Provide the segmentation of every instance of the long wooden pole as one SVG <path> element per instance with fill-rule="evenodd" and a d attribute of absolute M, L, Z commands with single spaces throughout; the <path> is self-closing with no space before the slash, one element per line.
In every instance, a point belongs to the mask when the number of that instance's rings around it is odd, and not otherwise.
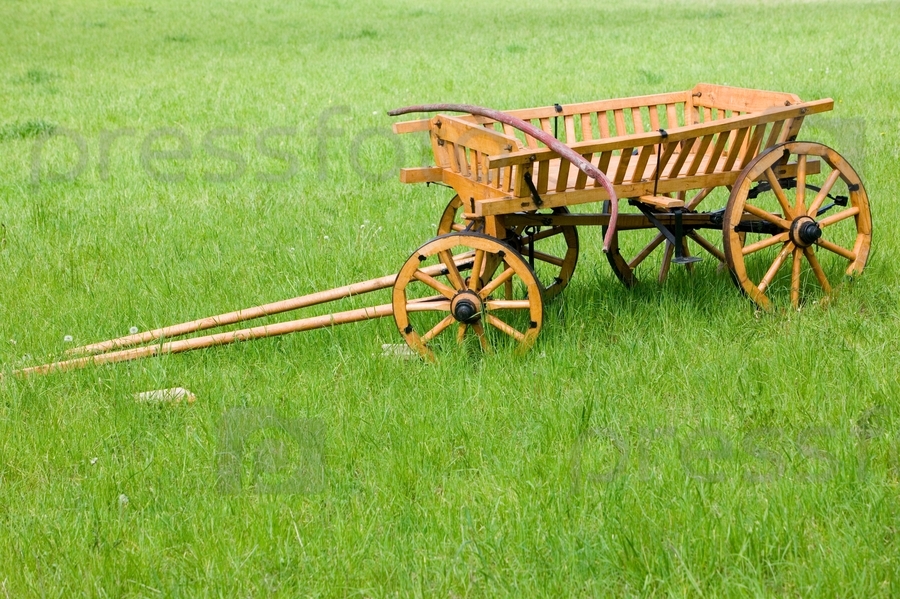
<path fill-rule="evenodd" d="M 376 306 L 261 326 L 153 345 L 110 352 L 16 370 L 11 374 L 22 378 L 33 375 L 39 375 L 81 368 L 88 366 L 127 361 L 164 354 L 172 354 L 197 349 L 315 329 L 389 316 L 393 314 L 392 304 L 384 304 Z"/>
<path fill-rule="evenodd" d="M 75 355 L 84 354 L 95 354 L 130 347 L 164 338 L 169 338 L 231 324 L 330 302 L 375 291 L 393 286 L 398 275 L 395 274 L 276 302 L 169 326 L 70 349 L 66 353 Z M 443 265 L 440 264 L 421 269 L 427 274 L 435 276 L 441 273 L 447 268 Z M 472 258 L 472 253 L 468 252 L 457 257 L 457 266 L 461 267 Z"/>

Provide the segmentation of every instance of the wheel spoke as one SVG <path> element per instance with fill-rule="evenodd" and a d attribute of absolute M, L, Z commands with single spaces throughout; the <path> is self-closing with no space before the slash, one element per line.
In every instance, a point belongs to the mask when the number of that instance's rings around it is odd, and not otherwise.
<path fill-rule="evenodd" d="M 484 263 L 485 253 L 483 250 L 476 250 L 471 276 L 469 280 L 469 288 L 474 291 L 478 291 L 481 281 L 481 271 Z"/>
<path fill-rule="evenodd" d="M 752 253 L 788 240 L 789 234 L 788 232 L 784 232 L 743 247 L 742 250 L 742 255 L 746 256 Z"/>
<path fill-rule="evenodd" d="M 815 218 L 819 209 L 824 202 L 837 180 L 840 178 L 841 173 L 837 170 L 833 170 L 829 175 L 827 179 L 815 198 L 807 213 L 811 217 Z"/>
<path fill-rule="evenodd" d="M 853 207 L 818 221 L 819 228 L 824 228 L 848 218 L 858 215 L 860 211 L 858 207 Z"/>
<path fill-rule="evenodd" d="M 525 335 L 497 317 L 491 314 L 486 314 L 487 322 L 502 332 L 512 337 L 521 343 L 525 340 Z"/>
<path fill-rule="evenodd" d="M 457 223 L 453 223 L 451 226 L 451 231 L 458 232 L 464 231 L 466 228 L 466 226 L 462 224 Z"/>
<path fill-rule="evenodd" d="M 765 175 L 770 185 L 773 192 L 782 208 L 784 217 L 787 219 L 791 219 L 794 217 L 794 213 L 790 206 L 784 191 L 779 182 L 772 169 L 770 168 L 765 170 Z M 749 204 L 746 208 L 750 208 Z"/>
<path fill-rule="evenodd" d="M 483 299 L 487 299 L 498 287 L 506 282 L 514 275 L 514 271 L 512 267 L 510 267 L 505 270 L 497 277 L 484 286 L 478 295 Z"/>
<path fill-rule="evenodd" d="M 690 201 L 685 207 L 686 210 L 693 210 L 707 197 L 709 193 L 713 191 L 714 187 L 708 187 L 700 190 Z"/>
<path fill-rule="evenodd" d="M 441 301 L 415 302 L 409 302 L 407 305 L 407 312 L 415 312 L 438 311 L 448 312 L 451 309 L 450 300 L 443 300 Z"/>
<path fill-rule="evenodd" d="M 790 291 L 791 303 L 794 308 L 799 308 L 800 288 L 801 258 L 802 252 L 803 251 L 795 247 L 793 251 L 792 262 L 791 282 Z"/>
<path fill-rule="evenodd" d="M 533 253 L 534 258 L 554 265 L 560 267 L 564 264 L 564 259 L 543 252 L 535 251 Z M 526 252 L 527 257 L 533 254 L 530 252 Z"/>
<path fill-rule="evenodd" d="M 529 310 L 531 306 L 530 300 L 524 299 L 526 300 L 490 300 L 486 301 L 486 307 L 490 310 L 512 309 L 517 310 Z"/>
<path fill-rule="evenodd" d="M 664 234 L 658 233 L 651 242 L 644 247 L 632 261 L 628 263 L 628 267 L 633 270 L 635 268 L 653 252 L 665 239 Z"/>
<path fill-rule="evenodd" d="M 804 253 L 813 271 L 823 290 L 826 294 L 830 294 L 832 290 L 831 286 L 823 269 L 811 247 L 804 248 Z"/>
<path fill-rule="evenodd" d="M 815 243 L 823 248 L 841 256 L 851 261 L 855 261 L 857 257 L 856 253 L 822 238 L 818 239 Z"/>
<path fill-rule="evenodd" d="M 445 250 L 438 253 L 441 261 L 447 269 L 447 274 L 448 278 L 455 288 L 459 290 L 465 289 L 464 282 L 449 250 Z"/>
<path fill-rule="evenodd" d="M 774 278 L 789 253 L 793 250 L 794 246 L 792 242 L 786 242 L 784 246 L 771 265 L 757 287 L 763 293 Z"/>
<path fill-rule="evenodd" d="M 460 323 L 457 334 L 457 342 L 462 343 L 465 337 L 468 327 L 468 325 L 464 323 Z"/>
<path fill-rule="evenodd" d="M 725 263 L 726 259 L 724 253 L 717 248 L 707 239 L 695 231 L 688 231 L 687 236 L 709 253 L 721 262 Z"/>
<path fill-rule="evenodd" d="M 477 336 L 482 347 L 485 352 L 490 352 L 490 347 L 482 324 L 479 322 L 471 325 Z"/>
<path fill-rule="evenodd" d="M 806 172 L 807 170 L 807 156 L 804 154 L 798 156 L 797 169 L 797 179 L 795 205 L 795 215 L 802 215 L 805 211 Z"/>
<path fill-rule="evenodd" d="M 658 278 L 659 284 L 663 284 L 666 280 L 670 269 L 672 257 L 674 252 L 674 245 L 667 241 L 665 245 L 664 254 Z"/>
<path fill-rule="evenodd" d="M 751 214 L 778 226 L 785 230 L 790 230 L 790 222 L 775 215 L 750 204 L 746 204 L 743 209 Z"/>
<path fill-rule="evenodd" d="M 455 294 L 455 290 L 442 283 L 419 269 L 414 272 L 413 276 L 416 280 L 420 281 L 435 290 L 448 299 L 452 299 Z"/>
<path fill-rule="evenodd" d="M 428 343 L 429 341 L 449 327 L 455 320 L 454 315 L 448 315 L 422 337 L 423 343 Z"/>

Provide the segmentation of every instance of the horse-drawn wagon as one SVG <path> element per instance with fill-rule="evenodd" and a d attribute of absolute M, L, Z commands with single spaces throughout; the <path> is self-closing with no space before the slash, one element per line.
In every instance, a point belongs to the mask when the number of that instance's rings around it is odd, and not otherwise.
<path fill-rule="evenodd" d="M 691 267 L 700 252 L 725 265 L 742 291 L 762 309 L 780 300 L 798 308 L 806 298 L 828 296 L 839 279 L 863 271 L 871 242 L 871 220 L 866 192 L 855 170 L 835 151 L 819 143 L 797 140 L 805 118 L 833 109 L 832 99 L 805 102 L 792 94 L 702 84 L 681 92 L 501 112 L 470 105 L 422 105 L 389 113 L 438 112 L 432 118 L 394 123 L 396 133 L 428 133 L 435 164 L 401 170 L 403 183 L 442 183 L 456 191 L 440 218 L 437 234 L 411 255 L 394 275 L 85 346 L 72 351 L 94 354 L 18 371 L 29 374 L 169 353 L 392 315 L 405 342 L 420 355 L 431 358 L 434 345 L 474 338 L 486 349 L 505 342 L 524 350 L 532 345 L 543 324 L 544 303 L 567 287 L 579 258 L 578 226 L 602 226 L 604 252 L 617 278 L 631 287 L 652 261 L 659 281 L 664 281 L 673 263 Z M 376 306 L 204 336 L 168 341 L 173 337 L 388 288 L 392 288 L 391 302 Z M 709 205 L 709 199 L 723 194 L 728 191 L 724 206 Z M 620 214 L 620 198 L 628 201 Z"/>

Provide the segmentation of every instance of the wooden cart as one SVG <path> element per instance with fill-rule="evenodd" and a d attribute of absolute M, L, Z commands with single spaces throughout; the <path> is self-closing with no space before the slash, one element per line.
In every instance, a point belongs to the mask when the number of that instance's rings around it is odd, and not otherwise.
<path fill-rule="evenodd" d="M 804 102 L 792 94 L 701 84 L 688 91 L 505 112 L 531 126 L 532 134 L 484 114 L 439 114 L 428 119 L 395 123 L 396 133 L 428 132 L 436 165 L 402 170 L 400 177 L 404 183 L 440 182 L 456 192 L 440 219 L 437 238 L 423 245 L 402 268 L 392 294 L 394 318 L 408 344 L 426 356 L 434 339 L 450 328 L 460 340 L 471 328 L 483 345 L 489 345 L 486 329 L 496 329 L 527 348 L 541 327 L 542 302 L 559 293 L 569 283 L 579 256 L 577 226 L 610 226 L 610 186 L 614 198 L 627 199 L 629 208 L 618 216 L 606 255 L 615 274 L 628 287 L 635 284 L 642 269 L 655 260 L 658 281 L 664 281 L 672 263 L 690 266 L 701 258 L 692 253 L 692 244 L 727 267 L 739 287 L 761 308 L 769 308 L 780 299 L 798 309 L 807 299 L 827 296 L 840 278 L 862 272 L 871 241 L 871 220 L 866 193 L 857 173 L 837 152 L 819 143 L 796 141 L 805 117 L 833 109 L 832 99 Z M 557 139 L 607 176 L 608 184 L 592 179 L 548 145 Z M 456 271 L 453 256 L 472 255 L 469 276 Z M 448 272 L 440 277 L 421 276 L 421 268 L 443 262 Z M 705 206 L 719 187 L 729 193 L 724 207 Z M 431 310 L 442 316 L 418 323 Z M 423 301 L 428 294 L 438 294 L 441 300 Z M 709 232 L 721 230 L 721 245 Z"/>
<path fill-rule="evenodd" d="M 832 99 L 803 102 L 796 95 L 701 84 L 689 91 L 504 112 L 463 105 L 432 105 L 393 110 L 390 114 L 441 110 L 433 118 L 395 123 L 396 133 L 428 132 L 436 165 L 401 170 L 403 183 L 442 183 L 456 192 L 440 218 L 437 235 L 414 252 L 397 274 L 75 348 L 69 352 L 85 356 L 15 371 L 18 377 L 121 361 L 330 326 L 392 315 L 406 343 L 422 357 L 432 358 L 434 345 L 471 341 L 485 349 L 506 344 L 525 350 L 532 345 L 542 326 L 545 302 L 561 292 L 573 276 L 579 254 L 578 226 L 604 227 L 604 251 L 616 276 L 631 287 L 652 261 L 657 267 L 657 280 L 664 281 L 672 263 L 690 266 L 701 258 L 692 253 L 692 244 L 728 268 L 738 286 L 761 308 L 769 309 L 780 300 L 797 308 L 811 298 L 827 298 L 837 280 L 863 271 L 871 242 L 871 221 L 867 196 L 858 174 L 837 152 L 819 143 L 796 141 L 805 117 L 832 109 Z M 392 289 L 391 303 L 203 336 L 169 341 L 175 337 L 385 289 Z M 709 232 L 722 231 L 720 244 Z M 718 192 L 725 206 L 713 203 Z M 619 215 L 619 199 L 628 201 Z"/>

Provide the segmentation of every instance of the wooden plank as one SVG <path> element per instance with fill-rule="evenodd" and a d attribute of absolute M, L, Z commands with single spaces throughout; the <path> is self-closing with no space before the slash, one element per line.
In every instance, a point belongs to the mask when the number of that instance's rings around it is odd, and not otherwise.
<path fill-rule="evenodd" d="M 756 112 L 770 108 L 788 106 L 802 103 L 801 99 L 794 94 L 707 84 L 699 84 L 691 90 L 694 105 L 706 106 L 720 109 L 747 112 Z"/>
<path fill-rule="evenodd" d="M 710 187 L 733 186 L 741 171 L 716 172 L 710 175 L 698 175 L 673 179 L 660 179 L 656 195 Z M 585 189 L 568 190 L 561 193 L 549 193 L 542 198 L 544 203 L 541 208 L 549 208 L 599 202 L 609 199 L 603 187 L 589 187 Z M 537 208 L 529 197 L 487 198 L 475 204 L 475 216 L 510 214 L 524 210 L 533 210 Z M 618 198 L 638 197 L 644 195 L 653 195 L 654 184 L 651 180 L 646 182 L 630 183 L 613 186 Z M 773 168 L 778 179 L 796 176 L 796 163 Z M 818 161 L 809 160 L 807 164 L 807 173 L 819 172 L 820 165 Z M 445 176 L 452 173 L 445 172 Z"/>
<path fill-rule="evenodd" d="M 643 195 L 638 197 L 638 201 L 642 203 L 651 205 L 655 207 L 667 210 L 671 210 L 675 208 L 680 208 L 684 207 L 684 201 L 679 199 L 662 196 Z"/>
<path fill-rule="evenodd" d="M 443 168 L 435 166 L 436 167 L 426 167 L 404 168 L 400 168 L 400 181 L 404 183 L 411 183 L 438 182 L 442 181 Z"/>
<path fill-rule="evenodd" d="M 392 129 L 394 133 L 403 134 L 415 132 L 428 131 L 431 125 L 431 119 L 420 119 L 411 121 L 397 122 L 392 124 Z"/>
<path fill-rule="evenodd" d="M 733 117 L 708 124 L 680 127 L 668 130 L 667 142 L 682 141 L 689 139 L 745 127 L 749 127 L 762 123 L 769 123 L 777 120 L 827 111 L 833 107 L 833 100 L 824 100 L 758 113 Z M 638 134 L 612 137 L 606 139 L 581 142 L 569 146 L 579 153 L 596 153 L 608 150 L 615 150 L 627 147 L 639 147 L 644 145 L 658 143 L 661 137 L 657 131 Z M 523 150 L 500 157 L 492 157 L 491 162 L 492 167 L 514 164 L 523 164 L 536 159 L 544 159 L 543 153 L 548 153 L 550 158 L 559 157 L 549 149 L 542 148 L 538 150 Z"/>
<path fill-rule="evenodd" d="M 598 169 L 608 177 L 608 174 L 610 162 L 613 156 L 613 151 L 607 151 L 602 153 L 598 162 Z M 601 186 L 600 181 L 594 181 L 594 186 L 597 187 Z"/>
<path fill-rule="evenodd" d="M 563 112 L 557 112 L 554 106 L 507 110 L 503 112 L 524 120 L 547 118 L 558 115 L 573 115 L 594 112 L 603 112 L 612 110 L 652 105 L 685 102 L 687 90 L 667 93 L 602 100 L 561 105 Z"/>
<path fill-rule="evenodd" d="M 749 131 L 749 128 L 742 128 L 737 130 L 733 138 L 730 142 L 727 159 L 724 166 L 724 171 L 731 171 L 740 154 L 740 150 Z"/>

